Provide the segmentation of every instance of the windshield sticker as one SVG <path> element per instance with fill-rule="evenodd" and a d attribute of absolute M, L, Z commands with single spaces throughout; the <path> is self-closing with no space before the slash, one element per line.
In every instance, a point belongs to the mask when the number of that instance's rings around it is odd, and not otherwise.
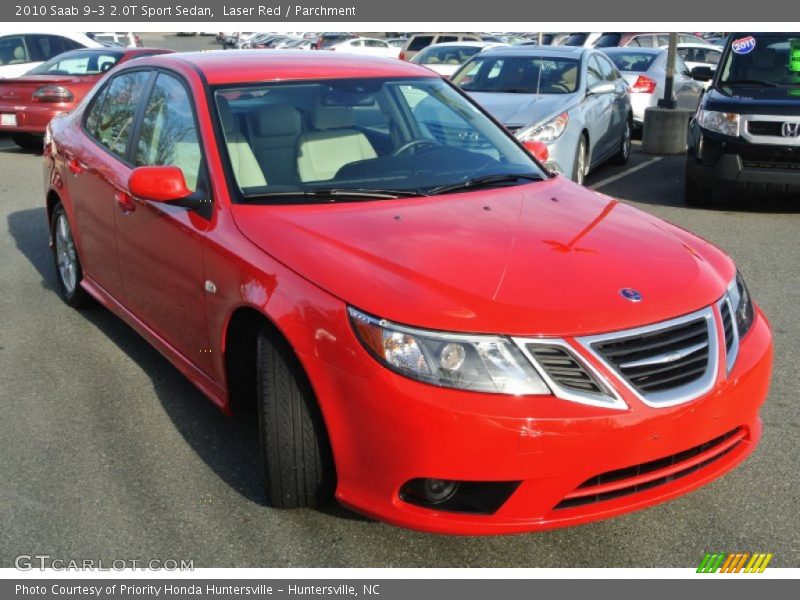
<path fill-rule="evenodd" d="M 790 48 L 789 71 L 793 73 L 800 73 L 800 40 L 792 40 Z"/>
<path fill-rule="evenodd" d="M 747 54 L 751 52 L 756 46 L 756 39 L 752 36 L 748 36 L 733 41 L 731 45 L 733 52 L 737 54 Z"/>

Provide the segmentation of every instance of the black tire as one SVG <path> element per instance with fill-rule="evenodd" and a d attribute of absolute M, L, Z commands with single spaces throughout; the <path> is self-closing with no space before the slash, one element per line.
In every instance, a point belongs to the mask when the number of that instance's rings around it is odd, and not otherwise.
<path fill-rule="evenodd" d="M 285 509 L 305 507 L 317 508 L 330 503 L 333 497 L 335 477 L 331 450 L 321 413 L 308 380 L 296 356 L 285 341 L 265 328 L 259 334 L 257 344 L 257 393 L 261 450 L 267 503 L 273 507 Z"/>
<path fill-rule="evenodd" d="M 58 291 L 60 296 L 65 303 L 75 308 L 82 308 L 92 304 L 92 297 L 80 286 L 83 276 L 82 269 L 71 231 L 71 227 L 62 205 L 58 203 L 51 214 L 50 231 L 53 244 L 52 251 Z M 71 261 L 74 272 L 74 277 L 66 275 L 67 271 L 64 261 L 66 257 Z M 62 226 L 66 226 L 66 238 L 63 230 L 59 231 Z"/>
<path fill-rule="evenodd" d="M 625 127 L 618 152 L 612 157 L 611 162 L 616 165 L 624 165 L 629 162 L 631 147 L 631 143 L 633 127 L 631 118 L 629 117 L 626 122 Z"/>
<path fill-rule="evenodd" d="M 571 180 L 583 186 L 584 179 L 586 174 L 586 163 L 588 160 L 588 149 L 587 140 L 585 135 L 581 135 L 576 151 L 575 159 L 573 165 L 573 171 L 571 176 Z M 581 163 L 584 167 L 580 167 Z"/>
<path fill-rule="evenodd" d="M 687 206 L 696 207 L 708 207 L 712 202 L 712 190 L 701 186 L 691 177 L 687 168 L 685 172 L 684 183 L 684 201 Z"/>
<path fill-rule="evenodd" d="M 13 142 L 18 146 L 26 150 L 41 151 L 43 150 L 43 137 L 31 134 L 21 133 L 23 134 L 15 134 L 11 136 Z"/>

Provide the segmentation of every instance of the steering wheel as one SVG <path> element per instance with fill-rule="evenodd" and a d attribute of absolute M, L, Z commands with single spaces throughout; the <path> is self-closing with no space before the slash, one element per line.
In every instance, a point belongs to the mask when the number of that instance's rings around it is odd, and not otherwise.
<path fill-rule="evenodd" d="M 398 156 L 404 153 L 410 149 L 417 146 L 424 146 L 428 145 L 433 146 L 442 146 L 442 144 L 436 140 L 428 138 L 424 138 L 420 139 L 414 139 L 404 144 L 392 152 L 392 156 Z"/>

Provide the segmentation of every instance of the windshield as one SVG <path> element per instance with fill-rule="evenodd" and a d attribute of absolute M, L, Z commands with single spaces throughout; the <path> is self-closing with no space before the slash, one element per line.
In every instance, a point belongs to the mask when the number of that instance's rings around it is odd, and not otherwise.
<path fill-rule="evenodd" d="M 511 174 L 530 179 L 544 179 L 544 173 L 524 149 L 464 97 L 439 78 L 387 79 L 372 78 L 272 83 L 236 88 L 216 88 L 215 99 L 226 143 L 222 148 L 243 201 L 299 202 L 330 191 L 355 190 L 367 198 L 369 190 L 384 198 L 417 195 L 480 178 Z"/>
<path fill-rule="evenodd" d="M 26 74 L 33 75 L 52 75 L 85 76 L 103 73 L 111 69 L 124 54 L 120 52 L 110 50 L 102 52 L 91 51 L 87 52 L 74 52 L 57 56 L 31 70 Z"/>
<path fill-rule="evenodd" d="M 800 33 L 786 34 L 774 34 L 744 35 L 735 36 L 726 54 L 719 72 L 719 78 L 717 84 L 721 86 L 738 84 L 762 86 L 793 86 L 800 85 Z"/>
<path fill-rule="evenodd" d="M 623 51 L 608 51 L 606 54 L 620 71 L 633 72 L 644 72 L 648 71 L 658 55 L 658 53 L 632 50 L 627 50 Z"/>
<path fill-rule="evenodd" d="M 410 61 L 417 64 L 428 65 L 460 65 L 479 52 L 482 48 L 474 46 L 442 46 L 434 45 L 427 48 L 414 56 Z"/>
<path fill-rule="evenodd" d="M 578 89 L 580 64 L 578 60 L 557 57 L 515 56 L 496 56 L 487 55 L 475 57 L 453 76 L 453 82 L 466 92 L 497 92 L 539 94 L 564 94 L 573 93 Z"/>

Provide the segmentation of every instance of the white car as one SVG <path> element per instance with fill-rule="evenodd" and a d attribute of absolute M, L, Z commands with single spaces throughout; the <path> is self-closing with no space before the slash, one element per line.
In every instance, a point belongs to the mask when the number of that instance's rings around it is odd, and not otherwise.
<path fill-rule="evenodd" d="M 689 43 L 679 43 L 676 48 L 678 56 L 682 59 L 690 71 L 696 67 L 701 66 L 708 66 L 715 72 L 722 53 L 723 48 L 709 44 Z M 707 89 L 712 81 L 704 82 L 704 87 Z"/>
<path fill-rule="evenodd" d="M 451 77 L 459 68 L 471 58 L 482 51 L 495 47 L 508 46 L 507 44 L 488 42 L 462 41 L 460 42 L 447 42 L 430 45 L 413 56 L 410 62 L 424 66 L 447 78 Z"/>
<path fill-rule="evenodd" d="M 391 45 L 382 39 L 360 37 L 346 40 L 328 47 L 325 50 L 347 53 L 376 56 L 395 58 L 399 58 L 400 48 Z"/>
<path fill-rule="evenodd" d="M 133 32 L 97 32 L 95 33 L 87 34 L 95 41 L 107 45 L 112 46 L 116 45 L 129 48 L 135 48 L 144 47 L 139 35 L 138 35 Z"/>
<path fill-rule="evenodd" d="M 24 33 L 0 33 L 0 78 L 11 78 L 20 76 L 53 57 L 69 50 L 84 48 L 104 47 L 101 43 L 95 41 L 83 33 L 48 33 L 26 32 Z"/>

